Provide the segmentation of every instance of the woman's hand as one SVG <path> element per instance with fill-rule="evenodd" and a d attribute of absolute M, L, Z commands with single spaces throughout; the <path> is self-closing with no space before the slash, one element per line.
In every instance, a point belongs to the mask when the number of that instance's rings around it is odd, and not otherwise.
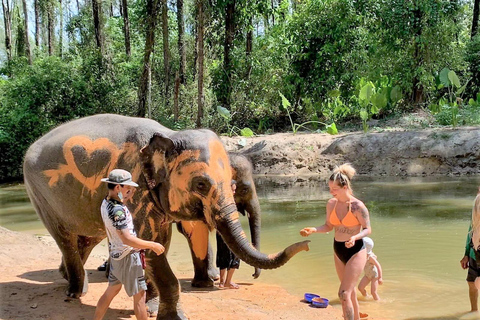
<path fill-rule="evenodd" d="M 345 243 L 346 248 L 350 248 L 354 246 L 355 245 L 355 241 L 356 241 L 355 237 L 352 237 L 347 241 Z"/>
<path fill-rule="evenodd" d="M 469 266 L 469 258 L 468 256 L 464 256 L 461 260 L 460 262 L 461 266 L 463 269 L 467 269 Z"/>
<path fill-rule="evenodd" d="M 316 228 L 312 227 L 308 227 L 303 229 L 300 231 L 301 236 L 306 237 L 313 233 L 314 233 L 318 230 Z"/>

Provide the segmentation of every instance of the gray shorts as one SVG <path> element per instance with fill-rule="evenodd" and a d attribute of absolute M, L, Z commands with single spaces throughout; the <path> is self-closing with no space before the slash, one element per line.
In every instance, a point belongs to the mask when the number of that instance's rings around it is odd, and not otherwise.
<path fill-rule="evenodd" d="M 125 257 L 119 260 L 111 259 L 110 260 L 109 285 L 111 286 L 119 284 L 123 284 L 125 288 L 127 295 L 131 297 L 135 295 L 141 291 L 146 291 L 147 287 L 141 262 L 139 252 L 132 252 Z"/>

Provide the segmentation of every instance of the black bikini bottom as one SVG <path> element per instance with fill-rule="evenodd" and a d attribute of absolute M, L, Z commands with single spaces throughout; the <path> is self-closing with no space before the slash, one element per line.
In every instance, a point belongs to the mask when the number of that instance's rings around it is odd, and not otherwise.
<path fill-rule="evenodd" d="M 334 251 L 338 258 L 345 264 L 350 260 L 353 255 L 365 248 L 364 244 L 363 239 L 358 239 L 360 240 L 356 240 L 354 246 L 350 248 L 345 247 L 345 242 L 341 242 L 336 240 L 334 240 Z"/>

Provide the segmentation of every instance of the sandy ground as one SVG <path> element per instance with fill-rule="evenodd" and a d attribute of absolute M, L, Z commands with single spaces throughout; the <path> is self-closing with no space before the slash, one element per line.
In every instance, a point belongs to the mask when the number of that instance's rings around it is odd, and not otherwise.
<path fill-rule="evenodd" d="M 104 273 L 95 269 L 104 261 L 101 256 L 92 254 L 86 265 L 89 278 L 88 293 L 78 300 L 67 298 L 64 294 L 67 282 L 62 278 L 57 269 L 61 258 L 59 249 L 50 237 L 39 237 L 23 233 L 14 232 L 0 227 L 0 319 L 50 319 L 54 320 L 75 319 L 92 319 L 96 304 L 107 285 Z M 263 284 L 258 282 L 238 282 L 242 286 L 237 290 L 201 289 L 191 288 L 189 277 L 179 276 L 182 289 L 181 298 L 182 306 L 189 319 L 204 320 L 213 320 L 256 319 L 261 320 L 284 319 L 323 319 L 328 320 L 341 319 L 341 310 L 337 307 L 329 306 L 325 309 L 313 308 L 302 301 L 302 297 L 292 296 L 281 287 Z M 135 319 L 132 309 L 132 300 L 122 290 L 112 303 L 105 319 Z M 172 258 L 171 264 L 175 264 L 175 257 Z"/>

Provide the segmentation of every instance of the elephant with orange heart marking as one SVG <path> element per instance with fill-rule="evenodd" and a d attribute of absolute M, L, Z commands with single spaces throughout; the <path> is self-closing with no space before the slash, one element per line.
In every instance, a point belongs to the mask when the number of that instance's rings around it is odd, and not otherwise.
<path fill-rule="evenodd" d="M 263 269 L 273 269 L 283 265 L 298 252 L 308 249 L 308 241 L 296 243 L 277 253 L 268 255 L 260 252 L 248 241 L 239 221 L 239 215 L 231 188 L 232 170 L 226 150 L 216 134 L 205 129 L 173 131 L 152 120 L 108 114 L 103 114 L 78 119 L 59 126 L 43 136 L 30 146 L 24 160 L 24 175 L 26 190 L 35 209 L 45 226 L 56 242 L 62 253 L 61 272 L 68 281 L 66 294 L 71 297 L 79 297 L 84 290 L 85 278 L 84 264 L 92 250 L 106 235 L 100 212 L 100 204 L 107 192 L 105 184 L 96 184 L 98 180 L 107 176 L 110 168 L 124 169 L 132 173 L 133 178 L 139 185 L 133 198 L 126 204 L 133 216 L 135 228 L 139 237 L 161 243 L 169 251 L 173 221 L 200 221 L 220 233 L 231 250 L 241 259 L 252 266 Z M 161 295 L 157 319 L 187 319 L 180 306 L 180 286 L 168 263 L 166 254 L 158 256 L 147 250 L 146 257 L 146 275 Z"/>

